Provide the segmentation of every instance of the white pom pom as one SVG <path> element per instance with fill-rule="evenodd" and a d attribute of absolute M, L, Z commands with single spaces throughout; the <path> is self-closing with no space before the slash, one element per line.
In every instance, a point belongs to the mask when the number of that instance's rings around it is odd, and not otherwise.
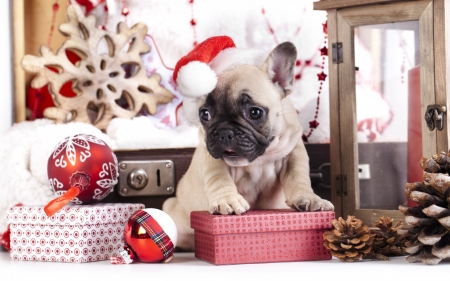
<path fill-rule="evenodd" d="M 202 62 L 198 61 L 193 61 L 180 68 L 177 79 L 178 88 L 182 95 L 188 97 L 200 97 L 209 94 L 215 87 L 217 83 L 217 76 L 215 72 L 206 64 Z"/>

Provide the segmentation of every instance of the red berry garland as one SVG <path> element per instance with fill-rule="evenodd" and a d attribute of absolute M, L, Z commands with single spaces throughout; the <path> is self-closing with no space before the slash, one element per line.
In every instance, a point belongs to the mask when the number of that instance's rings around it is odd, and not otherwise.
<path fill-rule="evenodd" d="M 326 56 L 328 56 L 327 41 L 328 36 L 327 35 L 327 23 L 326 21 L 323 25 L 324 39 L 323 44 L 324 42 L 324 46 L 321 48 L 319 50 L 322 57 L 322 63 L 321 67 L 322 71 L 321 72 L 317 74 L 319 83 L 319 88 L 316 106 L 316 112 L 315 110 L 314 120 L 310 121 L 309 124 L 310 130 L 307 134 L 303 134 L 302 138 L 304 142 L 308 142 L 308 138 L 312 135 L 313 131 L 318 127 L 320 123 L 317 120 L 320 107 L 320 95 L 322 91 L 324 81 L 326 80 L 327 74 L 324 73 L 324 68 Z"/>
<path fill-rule="evenodd" d="M 197 26 L 197 21 L 194 17 L 194 0 L 189 0 L 189 2 L 191 10 L 191 19 L 190 23 L 192 27 L 193 31 L 193 35 L 194 39 L 193 44 L 194 48 L 198 43 L 197 36 L 196 24 Z"/>

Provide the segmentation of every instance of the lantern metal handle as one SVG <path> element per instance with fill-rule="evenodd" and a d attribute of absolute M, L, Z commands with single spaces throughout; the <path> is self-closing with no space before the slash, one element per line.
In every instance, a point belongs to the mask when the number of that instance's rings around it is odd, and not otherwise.
<path fill-rule="evenodd" d="M 446 111 L 446 106 L 444 105 L 434 104 L 432 105 L 428 105 L 424 117 L 427 124 L 428 129 L 432 131 L 435 129 L 440 130 L 438 131 L 443 130 L 444 126 L 444 114 Z"/>

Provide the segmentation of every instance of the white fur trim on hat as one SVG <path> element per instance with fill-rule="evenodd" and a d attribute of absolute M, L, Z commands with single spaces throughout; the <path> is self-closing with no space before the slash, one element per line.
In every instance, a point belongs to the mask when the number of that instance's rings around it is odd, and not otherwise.
<path fill-rule="evenodd" d="M 249 49 L 233 48 L 229 48 L 221 51 L 209 64 L 210 68 L 215 72 L 217 76 L 228 70 L 230 70 L 240 65 L 252 65 L 260 67 L 267 57 L 269 53 L 268 51 L 259 49 Z"/>
<path fill-rule="evenodd" d="M 206 64 L 202 62 L 198 61 L 192 61 L 179 69 L 177 81 L 179 91 L 186 97 L 200 97 L 209 94 L 215 87 L 217 83 L 217 76 L 215 72 Z"/>

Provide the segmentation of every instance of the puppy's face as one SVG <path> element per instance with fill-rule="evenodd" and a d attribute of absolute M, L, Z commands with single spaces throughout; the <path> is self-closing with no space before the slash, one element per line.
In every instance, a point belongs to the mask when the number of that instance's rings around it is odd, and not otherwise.
<path fill-rule="evenodd" d="M 217 86 L 205 99 L 198 110 L 199 118 L 204 130 L 206 146 L 211 156 L 217 159 L 222 158 L 229 166 L 243 166 L 247 165 L 263 154 L 273 139 L 280 135 L 284 127 L 280 118 L 281 106 L 281 101 L 286 95 L 292 85 L 293 71 L 296 55 L 294 46 L 294 53 L 283 50 L 274 50 L 261 68 L 249 65 L 242 65 L 221 74 L 218 78 Z M 282 67 L 274 62 L 283 58 Z M 280 81 L 280 77 L 287 81 Z M 279 73 L 274 72 L 275 68 Z"/>
<path fill-rule="evenodd" d="M 229 165 L 236 166 L 247 165 L 263 153 L 275 136 L 274 131 L 273 112 L 277 111 L 281 95 L 269 79 L 267 74 L 255 66 L 244 65 L 238 67 L 219 76 L 217 87 L 206 98 L 199 110 L 200 120 L 205 132 L 205 139 L 207 148 L 212 157 L 224 159 Z"/>

